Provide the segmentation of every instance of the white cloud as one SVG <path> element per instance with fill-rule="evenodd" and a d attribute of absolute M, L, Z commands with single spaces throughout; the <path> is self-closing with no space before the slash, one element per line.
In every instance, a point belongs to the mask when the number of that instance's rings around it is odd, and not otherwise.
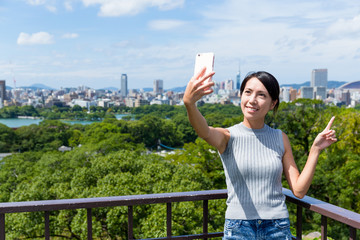
<path fill-rule="evenodd" d="M 182 26 L 187 23 L 186 22 L 177 20 L 156 20 L 149 22 L 149 27 L 154 30 L 167 30 L 177 28 Z"/>
<path fill-rule="evenodd" d="M 66 10 L 69 11 L 73 11 L 73 7 L 71 2 L 70 1 L 66 1 L 64 4 Z"/>
<path fill-rule="evenodd" d="M 50 11 L 50 12 L 55 13 L 57 12 L 57 8 L 54 6 L 49 5 L 45 7 Z"/>
<path fill-rule="evenodd" d="M 47 0 L 26 0 L 27 3 L 31 5 L 42 5 L 46 4 Z"/>
<path fill-rule="evenodd" d="M 21 32 L 17 40 L 17 44 L 20 45 L 27 45 L 46 44 L 51 44 L 54 42 L 53 37 L 54 36 L 46 32 L 40 32 L 32 34 L 29 34 Z"/>
<path fill-rule="evenodd" d="M 360 58 L 359 43 L 359 1 L 349 0 L 328 0 L 278 1 L 256 0 L 256 9 L 252 0 L 201 1 L 201 7 L 197 1 L 189 1 L 185 5 L 183 0 L 163 0 L 159 1 L 141 0 L 30 0 L 22 0 L 46 7 L 51 4 L 68 11 L 76 10 L 77 2 L 96 11 L 102 16 L 114 16 L 133 15 L 143 12 L 155 12 L 149 20 L 147 27 L 158 32 L 146 31 L 137 30 L 137 26 L 132 24 L 139 21 L 129 21 L 129 28 L 135 32 L 128 35 L 125 28 L 123 35 L 103 41 L 97 41 L 95 45 L 89 44 L 76 45 L 76 48 L 63 49 L 65 55 L 55 55 L 43 60 L 42 64 L 30 63 L 32 56 L 23 65 L 29 65 L 28 73 L 33 73 L 46 72 L 44 79 L 65 79 L 69 82 L 56 81 L 62 84 L 77 84 L 81 81 L 92 81 L 100 86 L 108 83 L 106 79 L 115 79 L 121 72 L 128 73 L 134 88 L 152 85 L 152 79 L 161 78 L 166 82 L 166 87 L 184 85 L 193 72 L 195 53 L 201 51 L 215 51 L 215 81 L 221 81 L 234 77 L 240 65 L 242 74 L 254 70 L 266 70 L 273 73 L 283 83 L 309 81 L 311 68 L 324 67 L 329 69 L 331 79 L 345 80 L 354 78 L 355 74 L 349 70 L 356 69 Z M 74 56 L 91 56 L 92 52 L 96 53 L 91 64 L 87 64 L 79 59 L 75 61 Z M 171 11 L 171 15 L 155 14 L 159 11 L 182 7 L 179 11 Z M 75 38 L 71 30 L 67 28 L 69 33 L 59 37 L 68 38 Z M 62 68 L 49 68 L 49 63 L 54 60 L 54 65 L 63 64 Z M 164 30 L 180 28 L 170 34 Z M 86 54 L 80 54 L 87 48 Z M 343 69 L 349 69 L 345 75 Z M 79 17 L 82 9 L 78 8 Z"/>
<path fill-rule="evenodd" d="M 56 7 L 55 8 L 56 0 L 26 0 L 24 1 L 30 5 L 36 6 L 45 5 L 46 9 L 51 12 L 54 13 L 58 12 Z"/>
<path fill-rule="evenodd" d="M 351 19 L 340 19 L 328 27 L 325 31 L 325 36 L 328 37 L 338 39 L 338 38 L 360 36 L 360 15 L 358 15 Z"/>
<path fill-rule="evenodd" d="M 184 6 L 183 5 L 185 0 L 81 0 L 85 6 L 100 5 L 100 10 L 99 15 L 101 16 L 112 17 L 128 15 L 135 15 L 143 11 L 149 7 L 157 7 L 161 10 L 168 10 Z"/>
<path fill-rule="evenodd" d="M 80 36 L 76 33 L 67 33 L 63 35 L 62 38 L 69 39 L 74 39 L 79 37 Z"/>

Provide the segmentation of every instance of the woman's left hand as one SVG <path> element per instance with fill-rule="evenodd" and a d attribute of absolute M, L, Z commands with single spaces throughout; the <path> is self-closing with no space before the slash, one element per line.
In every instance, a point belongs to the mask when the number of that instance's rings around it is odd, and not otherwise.
<path fill-rule="evenodd" d="M 322 150 L 326 148 L 332 144 L 333 143 L 337 141 L 336 135 L 335 134 L 335 130 L 331 130 L 332 123 L 334 122 L 335 117 L 333 116 L 330 120 L 328 124 L 324 130 L 320 133 L 318 135 L 315 139 L 313 145 L 313 147 L 315 147 L 319 149 L 320 150 Z"/>

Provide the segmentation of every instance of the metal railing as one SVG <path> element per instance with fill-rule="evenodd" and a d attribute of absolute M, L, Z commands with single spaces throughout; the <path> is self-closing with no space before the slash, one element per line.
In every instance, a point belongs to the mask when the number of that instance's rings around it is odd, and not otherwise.
<path fill-rule="evenodd" d="M 87 209 L 87 239 L 92 239 L 92 209 L 102 207 L 128 206 L 128 239 L 134 239 L 133 226 L 133 206 L 138 205 L 157 204 L 166 203 L 167 207 L 167 237 L 155 239 L 204 239 L 224 236 L 222 232 L 208 233 L 208 201 L 218 199 L 227 199 L 227 190 L 210 190 L 208 191 L 201 191 L 157 194 L 137 195 L 110 197 L 75 199 L 38 201 L 0 203 L 0 240 L 5 240 L 5 214 L 9 213 L 32 212 L 44 211 L 44 220 L 45 224 L 44 235 L 46 240 L 50 239 L 49 211 L 76 209 Z M 294 239 L 302 239 L 302 212 L 304 208 L 317 213 L 321 214 L 321 239 L 327 239 L 327 219 L 330 218 L 349 226 L 349 240 L 356 240 L 356 229 L 360 229 L 360 214 L 350 211 L 328 203 L 306 196 L 302 199 L 298 199 L 292 194 L 290 190 L 284 188 L 283 192 L 286 196 L 286 200 L 297 205 L 296 237 Z M 179 202 L 186 202 L 189 201 L 203 201 L 203 233 L 194 235 L 178 236 L 172 236 L 172 203 Z"/>

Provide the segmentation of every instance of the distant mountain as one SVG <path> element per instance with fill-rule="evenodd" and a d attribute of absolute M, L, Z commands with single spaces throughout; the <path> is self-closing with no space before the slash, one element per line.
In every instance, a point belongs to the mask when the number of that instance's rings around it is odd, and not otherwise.
<path fill-rule="evenodd" d="M 168 91 L 171 90 L 169 91 L 180 92 L 184 92 L 186 88 L 186 86 L 182 86 L 184 87 L 177 87 L 170 89 L 168 89 Z"/>
<path fill-rule="evenodd" d="M 28 88 L 35 90 L 40 89 L 55 90 L 54 88 L 47 86 L 46 85 L 37 83 L 38 84 L 33 84 L 29 86 L 23 86 L 18 88 L 23 88 L 30 89 Z"/>
<path fill-rule="evenodd" d="M 299 89 L 303 86 L 310 86 L 310 81 L 306 81 L 308 82 L 305 82 L 301 84 L 283 84 L 279 86 L 281 87 L 291 87 L 295 89 Z"/>
<path fill-rule="evenodd" d="M 29 86 L 23 86 L 19 88 L 24 88 L 36 90 L 38 89 L 57 90 L 53 88 L 42 84 L 37 83 L 39 84 L 33 84 Z M 348 82 L 343 81 L 339 81 L 329 80 L 327 88 L 330 89 L 337 88 Z M 310 81 L 306 81 L 306 82 L 299 84 L 281 84 L 280 87 L 291 87 L 295 89 L 299 89 L 303 86 L 310 86 Z M 165 90 L 167 91 L 182 92 L 184 92 L 186 88 L 186 86 L 182 86 L 184 87 L 176 87 L 169 89 Z M 108 87 L 104 88 L 98 89 L 101 90 L 119 91 L 121 89 L 114 87 Z M 141 88 L 146 92 L 152 92 L 154 88 Z M 12 90 L 13 88 L 14 87 L 6 86 L 6 90 Z M 75 89 L 77 88 L 73 88 L 71 89 Z M 137 89 L 138 91 L 141 89 Z"/>
<path fill-rule="evenodd" d="M 114 92 L 119 91 L 119 89 L 115 87 L 105 87 L 107 88 L 102 88 L 97 90 L 105 90 L 116 91 Z"/>
<path fill-rule="evenodd" d="M 145 91 L 143 92 L 153 92 L 153 88 L 141 88 Z"/>
<path fill-rule="evenodd" d="M 328 80 L 328 84 L 327 88 L 330 89 L 337 88 L 341 86 L 346 83 L 348 83 L 343 81 L 338 81 L 330 80 L 329 82 Z M 281 87 L 291 87 L 295 89 L 299 89 L 303 86 L 310 86 L 310 81 L 306 81 L 308 82 L 305 82 L 301 84 L 283 84 L 279 86 Z"/>
<path fill-rule="evenodd" d="M 330 89 L 337 88 L 341 86 L 346 83 L 348 82 L 342 81 L 328 81 L 328 85 L 327 88 Z"/>

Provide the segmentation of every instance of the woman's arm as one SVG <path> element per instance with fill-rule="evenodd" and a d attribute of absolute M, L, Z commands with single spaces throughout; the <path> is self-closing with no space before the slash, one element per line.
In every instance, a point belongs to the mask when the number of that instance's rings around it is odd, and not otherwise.
<path fill-rule="evenodd" d="M 215 74 L 214 72 L 209 73 L 208 75 L 204 75 L 206 68 L 203 68 L 201 72 L 194 76 L 189 82 L 185 91 L 183 99 L 185 106 L 187 110 L 189 120 L 194 129 L 200 138 L 202 138 L 206 141 L 211 145 L 218 149 L 221 154 L 225 151 L 227 143 L 230 137 L 228 130 L 221 128 L 215 128 L 209 127 L 205 119 L 199 111 L 195 103 L 205 95 L 211 94 L 214 91 L 210 88 L 215 84 L 211 81 L 207 82 L 204 81 L 206 80 Z"/>
<path fill-rule="evenodd" d="M 283 132 L 283 139 L 285 151 L 283 158 L 283 163 L 284 173 L 289 184 L 290 188 L 295 196 L 299 198 L 303 198 L 306 194 L 311 184 L 314 174 L 319 155 L 322 150 L 329 146 L 333 143 L 337 141 L 335 135 L 335 131 L 330 129 L 332 124 L 334 120 L 334 117 L 332 117 L 327 126 L 315 139 L 311 148 L 307 161 L 303 170 L 300 174 L 295 162 L 293 156 L 290 143 L 287 135 Z"/>

